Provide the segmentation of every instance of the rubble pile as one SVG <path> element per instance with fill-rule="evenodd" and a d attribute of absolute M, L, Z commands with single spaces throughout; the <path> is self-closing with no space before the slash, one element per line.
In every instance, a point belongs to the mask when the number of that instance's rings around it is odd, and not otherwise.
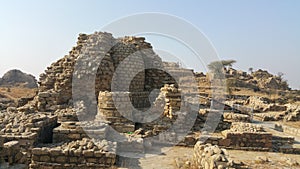
<path fill-rule="evenodd" d="M 233 161 L 229 159 L 226 149 L 222 149 L 215 145 L 216 146 L 213 146 L 209 144 L 203 145 L 199 142 L 197 142 L 194 147 L 193 165 L 198 169 L 214 169 L 214 168 L 218 169 L 222 169 L 229 168 L 234 166 Z"/>

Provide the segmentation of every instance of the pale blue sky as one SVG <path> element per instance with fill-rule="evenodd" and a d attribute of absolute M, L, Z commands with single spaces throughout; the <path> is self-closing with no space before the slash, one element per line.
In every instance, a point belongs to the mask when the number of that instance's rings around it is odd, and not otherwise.
<path fill-rule="evenodd" d="M 12 0 L 6 1 L 2 0 L 0 6 L 0 76 L 6 71 L 13 68 L 17 68 L 37 76 L 48 66 L 53 62 L 67 54 L 71 47 L 75 45 L 77 36 L 80 32 L 91 33 L 100 29 L 108 23 L 122 17 L 137 13 L 148 12 L 161 12 L 181 17 L 190 22 L 200 29 L 209 39 L 212 42 L 222 59 L 233 59 L 237 60 L 236 68 L 246 70 L 250 67 L 266 69 L 273 73 L 281 72 L 286 73 L 284 77 L 288 80 L 292 87 L 300 88 L 300 80 L 299 76 L 300 70 L 300 1 L 294 0 L 255 0 L 241 1 L 237 0 L 203 1 L 171 1 L 153 0 L 146 2 L 136 0 L 126 1 L 122 0 L 118 1 L 113 0 L 102 1 L 90 0 L 80 1 L 72 0 L 32 1 L 33 0 L 21 1 Z"/>

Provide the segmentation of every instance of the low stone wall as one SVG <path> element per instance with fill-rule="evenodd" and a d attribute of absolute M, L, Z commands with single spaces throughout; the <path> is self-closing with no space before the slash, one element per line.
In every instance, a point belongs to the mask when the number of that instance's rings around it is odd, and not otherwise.
<path fill-rule="evenodd" d="M 269 112 L 265 113 L 255 113 L 254 115 L 256 118 L 257 119 L 261 121 L 278 121 L 283 120 L 286 115 L 286 112 Z"/>
<path fill-rule="evenodd" d="M 262 126 L 249 123 L 244 123 L 234 122 L 236 123 L 232 123 L 232 127 L 228 130 L 222 131 L 223 136 L 225 137 L 224 140 L 220 141 L 219 146 L 224 146 L 228 148 L 236 149 L 249 150 L 268 151 L 272 150 L 272 134 L 264 131 Z"/>
<path fill-rule="evenodd" d="M 224 120 L 231 122 L 250 122 L 251 120 L 251 119 L 249 115 L 242 114 L 232 113 L 225 113 L 223 114 Z"/>
<path fill-rule="evenodd" d="M 264 132 L 258 132 L 254 133 L 248 132 L 226 132 L 225 137 L 225 139 L 221 142 L 220 146 L 224 146 L 228 148 L 246 150 L 251 150 L 268 151 L 272 150 L 272 134 Z"/>
<path fill-rule="evenodd" d="M 213 146 L 209 144 L 203 145 L 199 142 L 198 141 L 194 147 L 194 152 L 192 165 L 194 168 L 201 169 L 227 168 L 232 167 L 234 165 L 232 160 L 228 159 L 228 154 L 226 150 L 225 149 L 221 149 L 217 146 Z"/>
<path fill-rule="evenodd" d="M 2 160 L 9 163 L 10 164 L 22 164 L 26 163 L 27 159 L 27 157 L 25 153 L 24 155 L 21 151 L 20 145 L 18 141 L 11 141 L 3 144 L 2 149 L 0 145 L 0 164 L 2 161 Z M 0 166 L 1 169 L 1 164 Z"/>
<path fill-rule="evenodd" d="M 286 136 L 285 137 L 281 136 L 273 136 L 272 138 L 272 142 L 274 151 L 276 151 L 283 147 L 286 148 L 293 148 L 293 145 L 295 141 L 294 137 Z"/>
<path fill-rule="evenodd" d="M 8 159 L 8 162 L 12 161 L 12 163 L 17 164 L 23 164 L 27 165 L 30 163 L 31 155 L 31 149 L 35 146 L 40 143 L 48 143 L 52 142 L 52 131 L 55 126 L 57 126 L 57 118 L 58 117 L 49 115 L 48 117 L 44 116 L 40 116 L 39 118 L 34 118 L 30 119 L 26 125 L 26 132 L 22 133 L 11 133 L 7 132 L 3 134 L 2 135 L 3 142 L 11 146 L 9 146 L 5 149 L 3 151 L 10 154 L 7 155 Z M 17 142 L 16 146 L 13 144 L 9 144 L 15 142 Z"/>
<path fill-rule="evenodd" d="M 284 153 L 287 154 L 300 154 L 300 148 L 293 148 L 287 147 L 289 148 L 283 147 L 279 147 L 277 151 L 278 152 Z"/>
<path fill-rule="evenodd" d="M 89 138 L 87 137 L 96 135 L 96 138 L 101 139 L 105 139 L 107 131 L 107 127 L 105 124 L 99 123 L 93 123 L 94 127 L 94 128 L 89 129 L 87 125 L 83 123 L 82 125 L 80 122 L 63 122 L 61 125 L 53 130 L 53 142 L 55 143 L 72 141 L 79 140 L 85 138 Z"/>
<path fill-rule="evenodd" d="M 47 147 L 39 148 L 34 148 L 32 151 L 32 160 L 30 166 L 31 169 L 50 168 L 60 169 L 69 168 L 75 168 L 84 169 L 88 168 L 93 169 L 105 169 L 114 166 L 116 159 L 116 144 L 104 140 L 102 141 L 98 141 L 87 139 L 82 139 L 84 140 L 70 142 L 63 145 L 51 148 L 45 148 Z"/>
<path fill-rule="evenodd" d="M 57 116 L 49 114 L 45 114 L 41 113 L 34 114 L 12 113 L 14 114 L 3 115 L 7 117 L 6 118 L 0 119 L 0 123 L 3 124 L 4 128 L 0 130 L 0 134 L 4 138 L 4 142 L 13 141 L 15 140 L 19 142 L 21 146 L 27 149 L 36 143 L 47 143 L 52 141 L 52 132 L 53 128 L 57 126 Z"/>
<path fill-rule="evenodd" d="M 37 142 L 38 134 L 36 133 L 31 133 L 28 135 L 22 135 L 24 136 L 16 135 L 12 135 L 6 134 L 8 135 L 2 135 L 4 142 L 17 141 L 18 141 L 20 146 L 23 148 L 27 149 L 33 147 Z"/>
<path fill-rule="evenodd" d="M 228 144 L 230 143 L 226 143 L 229 141 L 223 138 L 225 137 L 219 136 L 210 136 L 210 135 L 206 137 L 205 136 L 201 136 L 206 139 L 203 141 L 205 142 L 201 141 L 202 144 L 208 144 L 221 146 L 222 145 Z"/>
<path fill-rule="evenodd" d="M 65 142 L 72 141 L 80 139 L 87 137 L 87 135 L 84 131 L 80 126 L 75 126 L 74 124 L 74 128 L 66 128 L 64 125 L 63 127 L 64 123 L 63 122 L 61 126 L 54 129 L 53 132 L 53 143 Z"/>

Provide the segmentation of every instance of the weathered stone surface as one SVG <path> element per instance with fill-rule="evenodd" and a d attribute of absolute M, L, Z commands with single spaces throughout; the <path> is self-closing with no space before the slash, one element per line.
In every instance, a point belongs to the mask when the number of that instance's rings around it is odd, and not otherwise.
<path fill-rule="evenodd" d="M 213 146 L 209 144 L 204 145 L 203 146 L 201 142 L 197 142 L 194 147 L 194 153 L 192 165 L 193 166 L 196 168 L 201 169 L 221 168 L 226 168 L 233 167 L 233 166 L 232 159 L 231 161 L 228 157 L 228 155 L 224 149 L 221 149 L 217 146 Z"/>

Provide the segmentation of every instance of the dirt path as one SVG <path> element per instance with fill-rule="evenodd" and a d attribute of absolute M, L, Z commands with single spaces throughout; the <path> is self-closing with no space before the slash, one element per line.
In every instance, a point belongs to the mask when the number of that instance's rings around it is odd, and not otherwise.
<path fill-rule="evenodd" d="M 243 162 L 247 166 L 252 169 L 300 169 L 300 166 L 290 166 L 286 161 L 286 159 L 291 159 L 300 163 L 300 155 L 294 154 L 286 154 L 271 152 L 261 152 L 251 151 L 231 150 L 227 150 L 229 154 L 229 158 L 230 158 L 236 162 Z M 128 168 L 133 169 L 177 169 L 177 162 L 185 162 L 186 159 L 192 160 L 193 152 L 193 148 L 183 147 L 178 147 L 176 146 L 171 149 L 163 154 L 151 157 L 139 159 L 137 162 L 137 165 L 128 167 Z M 255 161 L 257 157 L 268 157 L 269 161 L 261 164 L 256 162 Z"/>
<path fill-rule="evenodd" d="M 166 151 L 164 155 L 161 155 L 147 158 L 141 159 L 140 160 L 140 164 L 141 168 L 146 169 L 157 169 L 161 168 L 166 169 L 176 169 L 176 159 L 180 158 L 185 159 L 192 159 L 193 153 L 193 148 L 181 147 L 174 147 L 167 151 Z"/>

